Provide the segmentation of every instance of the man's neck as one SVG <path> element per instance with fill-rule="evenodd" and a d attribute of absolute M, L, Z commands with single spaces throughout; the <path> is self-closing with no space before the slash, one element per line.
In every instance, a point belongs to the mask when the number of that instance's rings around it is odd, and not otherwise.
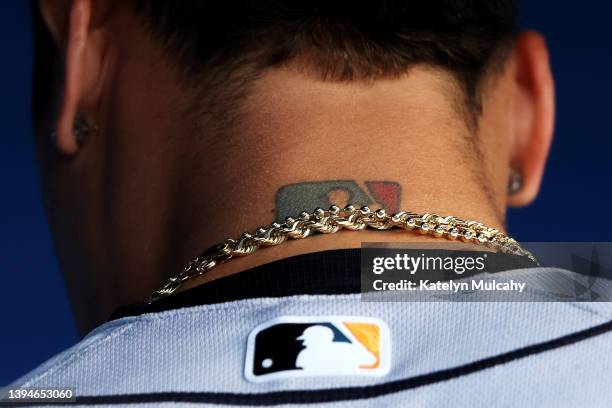
<path fill-rule="evenodd" d="M 416 68 L 405 78 L 356 83 L 327 83 L 287 70 L 274 71 L 257 82 L 247 98 L 240 119 L 222 139 L 204 139 L 203 156 L 187 167 L 194 169 L 177 193 L 181 207 L 166 230 L 172 231 L 172 236 L 183 238 L 178 242 L 168 242 L 164 265 L 169 275 L 178 272 L 186 262 L 206 248 L 227 238 L 238 238 L 240 234 L 300 213 L 331 205 L 365 204 L 392 212 L 399 210 L 457 216 L 466 219 L 473 219 L 503 230 L 503 193 L 486 175 L 486 164 L 481 162 L 470 138 L 476 137 L 468 129 L 448 78 L 442 78 L 442 73 Z M 314 237 L 259 251 L 255 254 L 220 266 L 204 277 L 189 283 L 187 287 L 278 259 L 302 253 L 338 248 L 357 247 L 364 241 L 408 241 L 433 239 L 404 232 L 361 231 Z"/>

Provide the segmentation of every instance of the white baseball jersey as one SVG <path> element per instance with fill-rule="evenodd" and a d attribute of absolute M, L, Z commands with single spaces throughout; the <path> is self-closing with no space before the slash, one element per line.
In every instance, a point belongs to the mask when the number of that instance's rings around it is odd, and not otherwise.
<path fill-rule="evenodd" d="M 111 320 L 92 331 L 80 342 L 15 382 L 12 387 L 74 387 L 78 400 L 66 406 L 130 406 L 140 407 L 193 406 L 239 406 L 464 407 L 612 407 L 612 306 L 605 302 L 546 302 L 542 294 L 532 293 L 526 302 L 364 301 L 360 292 L 359 250 L 340 250 L 315 253 L 284 259 L 190 289 L 149 305 L 123 308 Z M 511 270 L 497 274 L 497 281 L 543 274 L 572 275 L 568 270 L 534 268 Z"/>

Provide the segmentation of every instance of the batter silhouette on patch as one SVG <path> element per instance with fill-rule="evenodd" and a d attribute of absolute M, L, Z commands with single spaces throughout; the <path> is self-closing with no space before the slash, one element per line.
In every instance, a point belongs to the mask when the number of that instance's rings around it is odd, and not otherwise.
<path fill-rule="evenodd" d="M 390 338 L 388 326 L 381 320 L 367 316 L 281 316 L 261 324 L 253 329 L 248 336 L 244 370 L 246 378 L 253 382 L 262 382 L 270 380 L 295 377 L 364 375 L 380 376 L 385 375 L 390 371 Z"/>
<path fill-rule="evenodd" d="M 334 341 L 335 334 L 331 328 L 323 325 L 314 325 L 306 328 L 303 332 L 296 340 L 302 341 L 302 345 L 305 347 L 298 355 L 296 359 L 295 366 L 304 370 L 314 370 L 319 371 L 324 370 L 353 369 L 357 367 L 373 365 L 377 362 L 377 357 L 358 342 L 351 343 Z"/>

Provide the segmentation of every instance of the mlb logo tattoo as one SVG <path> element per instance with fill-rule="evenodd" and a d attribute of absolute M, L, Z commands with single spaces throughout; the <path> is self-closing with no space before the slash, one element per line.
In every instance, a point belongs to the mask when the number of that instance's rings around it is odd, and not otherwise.
<path fill-rule="evenodd" d="M 302 377 L 357 375 L 362 376 L 381 376 L 387 374 L 390 368 L 390 338 L 388 326 L 379 319 L 355 316 L 284 316 L 265 323 L 255 328 L 248 337 L 245 367 L 245 376 L 249 381 L 260 382 L 276 379 Z"/>

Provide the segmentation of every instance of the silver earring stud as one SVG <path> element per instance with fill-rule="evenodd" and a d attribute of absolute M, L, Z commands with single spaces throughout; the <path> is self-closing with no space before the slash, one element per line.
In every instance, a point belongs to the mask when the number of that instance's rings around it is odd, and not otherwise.
<path fill-rule="evenodd" d="M 81 117 L 77 117 L 73 125 L 73 132 L 76 141 L 79 146 L 83 145 L 87 136 L 91 133 L 97 131 L 98 127 Z M 58 134 L 54 131 L 52 131 L 49 136 L 51 142 L 55 143 Z"/>
<path fill-rule="evenodd" d="M 98 130 L 98 127 L 94 124 L 89 122 L 82 117 L 76 117 L 73 127 L 73 132 L 77 143 L 80 147 L 84 144 L 86 139 L 89 134 Z"/>
<path fill-rule="evenodd" d="M 517 171 L 513 169 L 511 169 L 508 182 L 508 193 L 511 195 L 516 193 L 522 189 L 523 187 L 523 178 L 521 174 Z"/>

